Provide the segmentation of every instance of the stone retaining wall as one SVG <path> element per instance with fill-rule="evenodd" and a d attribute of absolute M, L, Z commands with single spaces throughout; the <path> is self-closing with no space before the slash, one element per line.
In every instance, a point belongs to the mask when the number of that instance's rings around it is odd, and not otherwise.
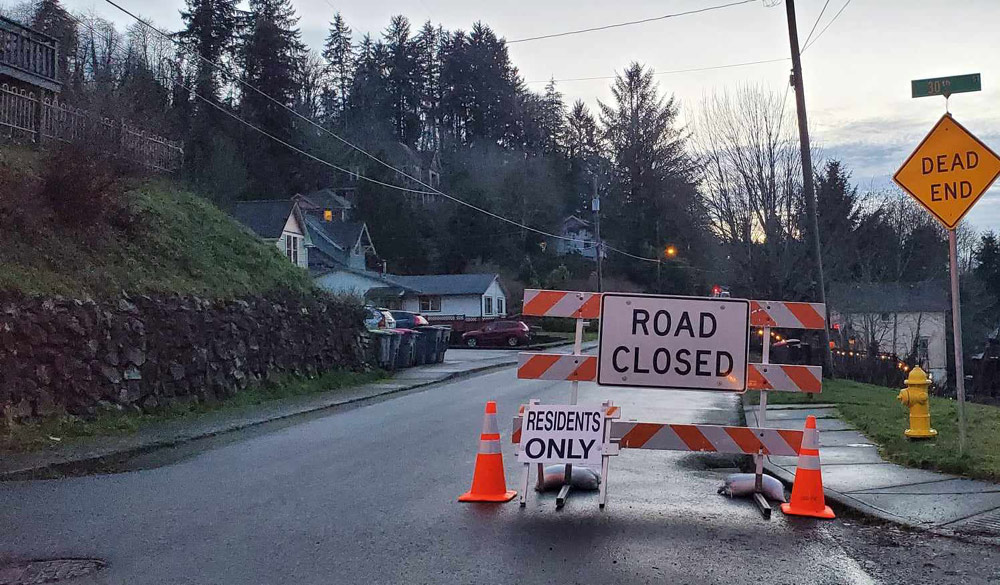
<path fill-rule="evenodd" d="M 360 370 L 369 367 L 370 340 L 364 328 L 362 307 L 346 300 L 321 297 L 301 297 L 291 294 L 231 301 L 214 301 L 193 297 L 133 297 L 104 302 L 0 296 L 0 405 L 7 423 L 44 417 L 63 412 L 80 415 L 94 414 L 101 405 L 147 410 L 172 403 L 220 399 L 244 390 L 250 382 L 274 372 L 309 374 L 336 368 Z"/>

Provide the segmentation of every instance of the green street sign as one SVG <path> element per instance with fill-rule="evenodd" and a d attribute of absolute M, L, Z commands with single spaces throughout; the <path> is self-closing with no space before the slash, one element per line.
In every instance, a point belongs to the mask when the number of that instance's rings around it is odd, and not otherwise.
<path fill-rule="evenodd" d="M 953 76 L 916 80 L 911 81 L 912 97 L 915 98 L 940 95 L 948 97 L 952 94 L 957 93 L 981 91 L 981 79 L 980 74 L 968 74 L 966 75 Z"/>

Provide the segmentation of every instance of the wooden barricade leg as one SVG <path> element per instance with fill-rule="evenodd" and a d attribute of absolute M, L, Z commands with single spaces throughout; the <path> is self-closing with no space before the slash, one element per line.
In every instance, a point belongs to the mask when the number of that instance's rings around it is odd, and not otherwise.
<path fill-rule="evenodd" d="M 753 498 L 764 519 L 770 520 L 772 509 L 763 494 L 763 467 L 764 457 L 763 450 L 759 450 L 758 454 L 754 457 L 755 461 L 755 485 Z M 766 415 L 768 392 L 762 389 L 759 393 L 759 410 L 757 426 L 761 428 L 766 427 Z M 762 364 L 769 364 L 771 328 L 765 326 L 763 330 L 762 343 Z"/>
<path fill-rule="evenodd" d="M 557 509 L 562 508 L 565 504 L 572 486 L 572 464 L 566 464 L 563 484 L 556 498 L 556 505 Z M 582 351 L 582 343 L 583 319 L 577 317 L 576 322 L 573 352 L 574 355 L 580 355 Z M 578 402 L 578 394 L 579 382 L 575 380 L 571 382 L 572 387 L 570 404 L 575 406 Z"/>

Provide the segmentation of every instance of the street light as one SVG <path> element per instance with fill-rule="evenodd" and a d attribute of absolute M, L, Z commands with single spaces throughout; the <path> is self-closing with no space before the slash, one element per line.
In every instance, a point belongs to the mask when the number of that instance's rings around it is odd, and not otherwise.
<path fill-rule="evenodd" d="M 669 245 L 665 248 L 664 253 L 665 257 L 670 258 L 675 258 L 677 254 L 677 248 L 673 245 Z"/>

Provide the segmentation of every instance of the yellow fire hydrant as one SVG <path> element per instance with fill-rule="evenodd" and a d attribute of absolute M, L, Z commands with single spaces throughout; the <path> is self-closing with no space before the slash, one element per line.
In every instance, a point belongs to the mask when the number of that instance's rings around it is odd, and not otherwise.
<path fill-rule="evenodd" d="M 910 438 L 931 438 L 937 436 L 937 430 L 930 428 L 928 389 L 931 382 L 923 370 L 918 366 L 912 369 L 906 381 L 907 388 L 901 390 L 897 398 L 904 406 L 909 408 L 910 428 L 903 433 Z"/>

